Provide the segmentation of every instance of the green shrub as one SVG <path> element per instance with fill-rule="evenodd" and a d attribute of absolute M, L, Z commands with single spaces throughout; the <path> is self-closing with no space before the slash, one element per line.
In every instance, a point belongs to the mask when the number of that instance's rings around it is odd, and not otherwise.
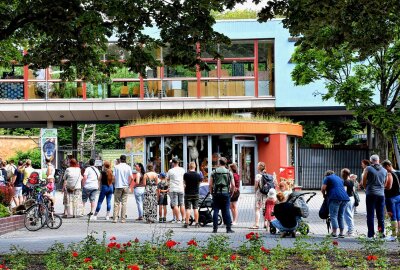
<path fill-rule="evenodd" d="M 10 216 L 10 213 L 8 207 L 4 206 L 6 205 L 0 204 L 0 218 L 6 217 Z"/>

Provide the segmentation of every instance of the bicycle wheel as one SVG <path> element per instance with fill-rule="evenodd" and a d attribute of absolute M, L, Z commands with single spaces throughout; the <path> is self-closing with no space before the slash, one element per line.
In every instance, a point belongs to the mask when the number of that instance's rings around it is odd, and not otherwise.
<path fill-rule="evenodd" d="M 62 219 L 59 215 L 55 214 L 49 214 L 48 218 L 47 219 L 47 226 L 51 229 L 58 229 L 62 224 Z"/>
<path fill-rule="evenodd" d="M 31 206 L 26 212 L 24 220 L 24 224 L 26 228 L 30 231 L 36 231 L 42 228 L 46 222 L 47 209 L 44 205 L 38 204 L 34 204 L 36 205 Z"/>

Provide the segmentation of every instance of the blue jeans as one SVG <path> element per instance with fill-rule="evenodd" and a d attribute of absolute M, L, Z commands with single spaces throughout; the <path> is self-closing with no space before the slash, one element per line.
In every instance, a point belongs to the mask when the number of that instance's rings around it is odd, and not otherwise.
<path fill-rule="evenodd" d="M 371 194 L 367 194 L 366 197 L 367 220 L 368 233 L 367 237 L 373 237 L 375 233 L 374 228 L 374 216 L 376 210 L 376 212 L 378 223 L 378 231 L 384 234 L 384 213 L 385 201 L 384 196 L 382 196 Z"/>
<path fill-rule="evenodd" d="M 105 197 L 106 198 L 107 208 L 107 212 L 110 212 L 111 208 L 111 200 L 113 192 L 113 185 L 107 186 L 109 185 L 102 185 L 101 188 L 100 194 L 98 200 L 97 206 L 95 211 L 97 214 L 100 210 Z"/>
<path fill-rule="evenodd" d="M 143 216 L 143 204 L 145 189 L 145 187 L 137 187 L 134 189 L 134 193 L 137 206 L 138 210 L 138 214 L 139 218 L 142 218 Z"/>
<path fill-rule="evenodd" d="M 346 223 L 348 228 L 348 232 L 350 233 L 354 232 L 354 196 L 350 196 L 350 201 L 348 201 L 345 207 L 344 215 L 344 219 Z"/>
<path fill-rule="evenodd" d="M 291 228 L 287 228 L 282 225 L 278 219 L 275 219 L 271 221 L 271 223 L 275 228 L 279 230 L 279 232 L 292 232 L 296 230 L 299 224 L 299 222 L 301 219 L 301 217 L 296 217 L 297 221 L 297 223 L 295 227 Z"/>
<path fill-rule="evenodd" d="M 400 221 L 400 195 L 397 195 L 397 196 L 389 198 L 387 199 L 389 199 L 392 211 L 391 221 Z"/>
<path fill-rule="evenodd" d="M 213 194 L 213 228 L 216 229 L 218 228 L 218 218 L 219 210 L 221 210 L 222 214 L 223 222 L 225 223 L 227 230 L 230 230 L 232 221 L 231 222 L 230 207 L 230 194 L 228 193 L 215 193 L 217 194 Z"/>
<path fill-rule="evenodd" d="M 329 213 L 331 221 L 332 229 L 336 229 L 338 228 L 341 230 L 345 229 L 344 228 L 344 213 L 346 205 L 347 205 L 348 201 L 346 201 L 331 199 L 333 200 L 329 200 Z"/>

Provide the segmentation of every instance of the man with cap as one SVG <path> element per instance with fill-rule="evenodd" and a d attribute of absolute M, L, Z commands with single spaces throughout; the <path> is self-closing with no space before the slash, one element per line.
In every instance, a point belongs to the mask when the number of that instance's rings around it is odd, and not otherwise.
<path fill-rule="evenodd" d="M 367 221 L 368 235 L 367 233 L 368 238 L 373 238 L 375 234 L 374 227 L 374 212 L 376 211 L 377 218 L 378 222 L 378 232 L 381 234 L 380 237 L 384 237 L 384 211 L 385 203 L 384 190 L 385 186 L 388 176 L 387 170 L 379 164 L 379 155 L 372 155 L 370 158 L 371 165 L 365 168 L 363 174 L 362 184 L 365 189 L 366 197 Z"/>
<path fill-rule="evenodd" d="M 181 167 L 179 165 L 179 159 L 174 157 L 171 161 L 172 163 L 172 168 L 168 171 L 167 176 L 168 181 L 169 179 L 169 187 L 171 203 L 171 207 L 173 208 L 173 213 L 176 218 L 178 224 L 182 220 L 183 221 L 185 217 L 184 198 L 184 190 L 183 177 L 186 171 Z M 181 219 L 179 217 L 179 211 L 181 215 Z"/>

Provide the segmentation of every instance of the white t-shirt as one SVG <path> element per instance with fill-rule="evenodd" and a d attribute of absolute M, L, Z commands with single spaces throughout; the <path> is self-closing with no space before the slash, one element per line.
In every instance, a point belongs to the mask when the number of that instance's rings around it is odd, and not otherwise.
<path fill-rule="evenodd" d="M 171 169 L 170 169 L 167 174 L 167 178 L 169 178 L 170 184 L 170 192 L 182 192 L 183 194 L 184 190 L 183 175 L 185 174 L 185 170 L 181 167 L 175 167 Z"/>
<path fill-rule="evenodd" d="M 86 176 L 86 181 L 84 187 L 86 189 L 94 190 L 99 188 L 99 184 L 98 179 L 100 175 L 100 174 L 99 170 L 95 167 L 94 166 L 90 166 L 85 169 L 84 176 Z"/>
<path fill-rule="evenodd" d="M 133 176 L 132 175 L 132 170 L 130 166 L 125 163 L 120 163 L 114 167 L 114 171 L 113 173 L 115 177 L 115 188 L 120 188 L 129 187 L 129 177 Z"/>

